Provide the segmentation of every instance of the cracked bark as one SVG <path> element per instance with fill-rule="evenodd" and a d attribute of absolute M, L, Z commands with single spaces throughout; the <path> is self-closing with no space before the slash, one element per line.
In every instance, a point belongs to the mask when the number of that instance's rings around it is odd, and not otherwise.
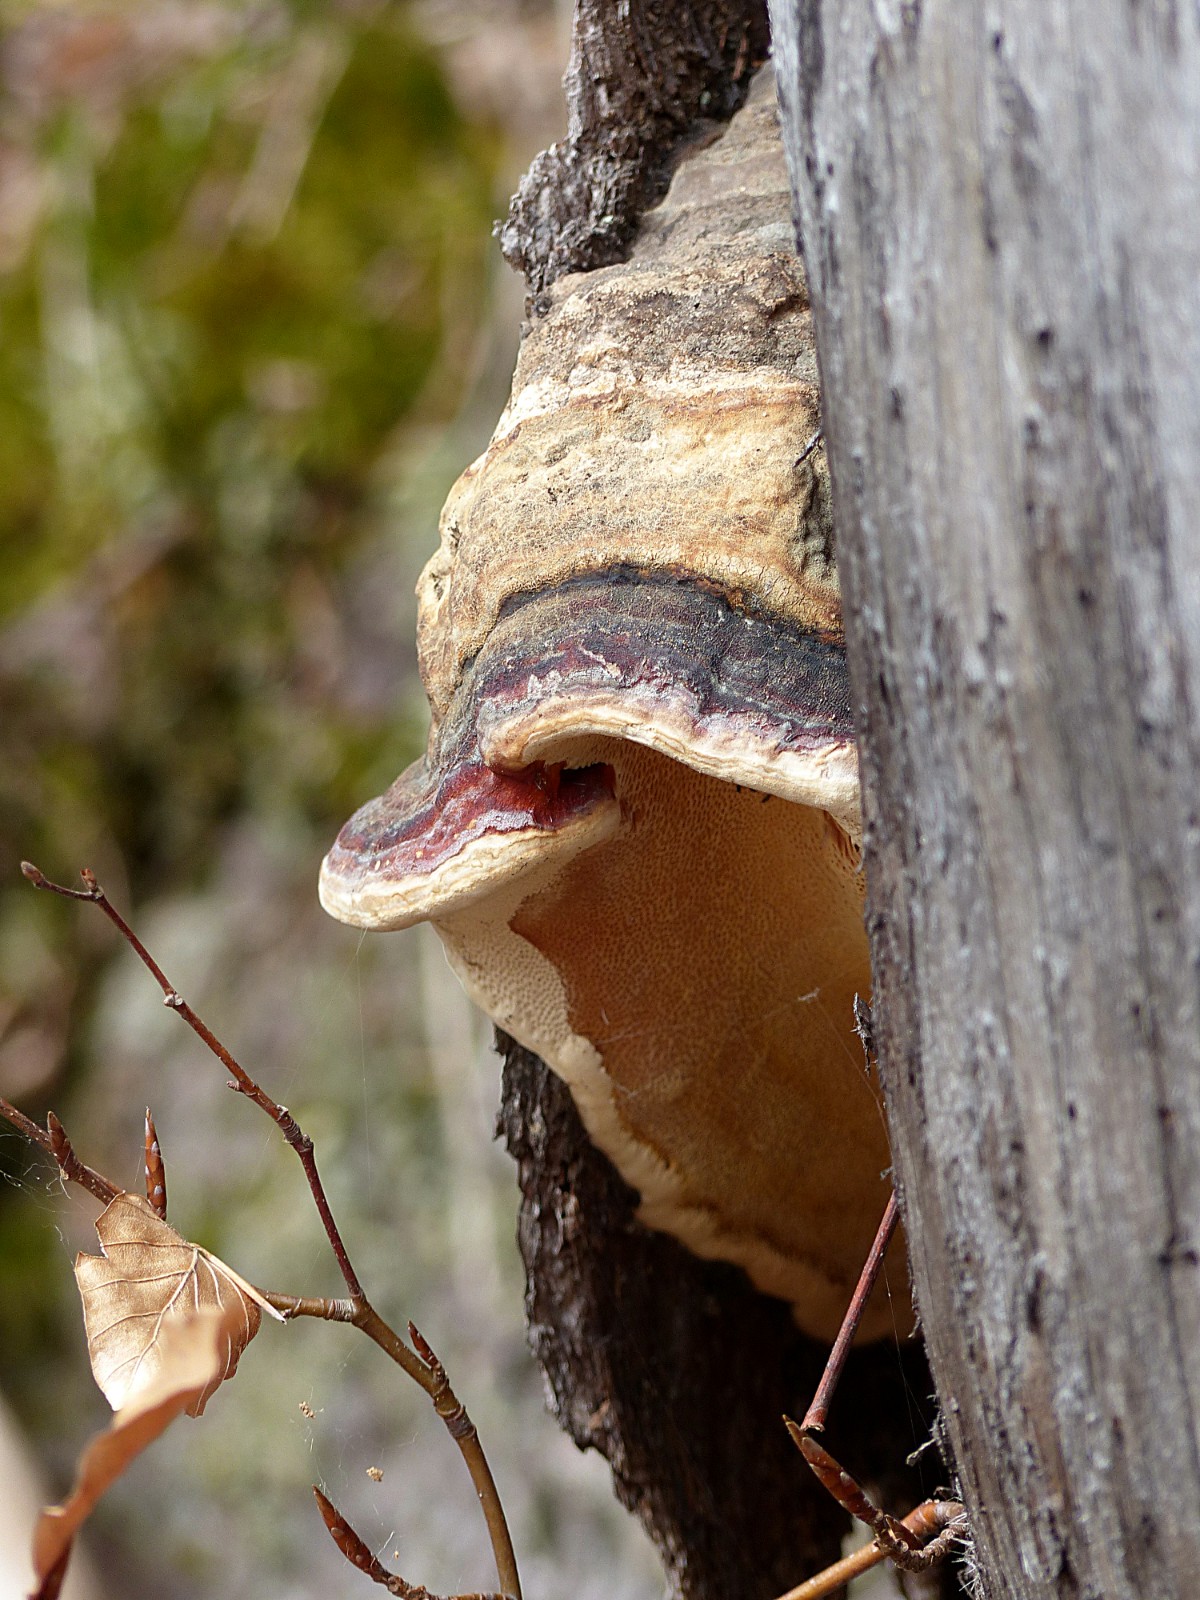
<path fill-rule="evenodd" d="M 755 70 L 767 56 L 768 32 L 765 0 L 633 0 L 619 7 L 600 0 L 579 0 L 575 7 L 571 53 L 565 80 L 568 116 L 568 137 L 536 157 L 513 199 L 507 219 L 498 230 L 502 251 L 511 266 L 524 274 L 532 302 L 561 274 L 598 268 L 625 259 L 642 213 L 664 196 L 683 145 L 726 122 L 742 104 Z"/>
<path fill-rule="evenodd" d="M 1200 1593 L 1200 434 L 1200 242 L 1194 177 L 1200 166 L 1200 22 L 1194 8 L 1053 0 L 885 6 L 773 0 L 785 134 L 814 306 L 863 770 L 876 1029 L 919 1304 L 989 1596 L 1138 1600 Z"/>

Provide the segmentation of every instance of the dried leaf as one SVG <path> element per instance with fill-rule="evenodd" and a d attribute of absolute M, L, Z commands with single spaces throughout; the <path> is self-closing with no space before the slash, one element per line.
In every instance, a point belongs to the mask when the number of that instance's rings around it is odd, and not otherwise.
<path fill-rule="evenodd" d="M 139 1383 L 136 1393 L 118 1411 L 108 1429 L 93 1438 L 81 1455 L 74 1489 L 65 1503 L 43 1509 L 34 1532 L 33 1561 L 39 1584 L 34 1600 L 49 1600 L 56 1594 L 74 1536 L 101 1496 L 135 1458 L 183 1411 L 197 1415 L 205 1399 L 229 1372 L 229 1353 L 241 1334 L 245 1313 L 228 1298 L 222 1307 L 211 1305 L 170 1316 L 156 1335 L 153 1377 Z"/>
<path fill-rule="evenodd" d="M 140 1452 L 182 1411 L 198 1417 L 215 1389 L 235 1372 L 240 1355 L 260 1326 L 262 1308 L 280 1317 L 257 1290 L 208 1252 L 186 1240 L 157 1215 L 144 1197 L 120 1192 L 95 1223 L 103 1255 L 78 1255 L 75 1265 L 94 1377 L 116 1414 L 110 1428 L 90 1441 L 80 1459 L 75 1486 L 66 1503 L 42 1510 L 34 1535 L 34 1567 L 40 1585 L 33 1600 L 55 1600 L 75 1534 L 102 1494 Z"/>
<path fill-rule="evenodd" d="M 95 1223 L 103 1256 L 78 1255 L 75 1265 L 93 1374 L 114 1411 L 122 1411 L 149 1385 L 155 1384 L 162 1367 L 166 1330 L 205 1309 L 220 1313 L 227 1346 L 207 1385 L 186 1404 L 190 1414 L 199 1416 L 213 1390 L 235 1371 L 240 1355 L 259 1328 L 263 1307 L 278 1317 L 259 1292 L 213 1255 L 188 1241 L 156 1215 L 144 1197 L 121 1192 Z"/>

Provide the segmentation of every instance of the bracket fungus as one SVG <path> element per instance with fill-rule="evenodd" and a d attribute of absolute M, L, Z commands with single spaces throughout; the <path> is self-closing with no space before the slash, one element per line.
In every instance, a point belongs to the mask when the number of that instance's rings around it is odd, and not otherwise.
<path fill-rule="evenodd" d="M 804 449 L 820 422 L 809 294 L 794 247 L 770 73 L 726 131 L 685 158 L 663 203 L 646 216 L 629 262 L 558 280 L 522 345 L 510 402 L 486 451 L 453 487 L 441 521 L 442 544 L 419 581 L 419 658 L 433 716 L 427 754 L 347 823 L 322 867 L 321 901 L 336 918 L 380 931 L 432 920 L 466 989 L 490 1016 L 566 1079 L 591 1137 L 641 1195 L 640 1216 L 701 1254 L 741 1264 L 760 1288 L 791 1302 L 801 1327 L 819 1337 L 835 1333 L 888 1194 L 886 1131 L 853 1031 L 853 998 L 870 989 L 860 878 L 857 774 L 823 453 Z M 891 1325 L 885 1305 L 865 1321 L 868 1335 Z"/>

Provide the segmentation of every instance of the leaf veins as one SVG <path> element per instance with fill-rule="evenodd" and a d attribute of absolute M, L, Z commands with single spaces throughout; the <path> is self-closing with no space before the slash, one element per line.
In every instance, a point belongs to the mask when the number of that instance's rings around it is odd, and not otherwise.
<path fill-rule="evenodd" d="M 94 1377 L 113 1410 L 120 1411 L 157 1379 L 163 1364 L 165 1331 L 175 1322 L 208 1309 L 219 1313 L 225 1346 L 211 1381 L 185 1406 L 190 1415 L 198 1416 L 219 1384 L 233 1375 L 241 1354 L 260 1326 L 262 1308 L 279 1317 L 256 1289 L 208 1251 L 188 1241 L 156 1215 L 144 1197 L 121 1192 L 95 1223 L 103 1255 L 78 1255 L 74 1267 L 83 1307 L 89 1354 Z"/>

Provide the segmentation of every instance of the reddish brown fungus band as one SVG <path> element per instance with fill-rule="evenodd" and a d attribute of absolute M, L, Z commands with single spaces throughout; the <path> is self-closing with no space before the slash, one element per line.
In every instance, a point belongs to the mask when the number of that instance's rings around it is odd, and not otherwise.
<path fill-rule="evenodd" d="M 481 751 L 503 725 L 535 719 L 552 696 L 557 705 L 573 704 L 583 714 L 591 701 L 610 701 L 616 685 L 625 704 L 652 713 L 670 709 L 701 738 L 738 730 L 783 752 L 802 753 L 854 737 L 843 643 L 839 637 L 767 613 L 743 597 L 733 597 L 700 575 L 617 566 L 573 577 L 547 589 L 506 599 L 485 646 L 465 665 L 430 754 L 403 773 L 383 796 L 364 805 L 341 831 L 330 857 L 331 867 L 358 876 L 373 871 L 396 878 L 432 873 L 468 843 L 486 834 L 517 833 L 529 828 L 552 832 L 582 818 L 612 795 L 612 771 L 602 764 L 561 771 L 555 783 L 546 783 L 541 762 L 508 773 L 488 764 Z"/>

